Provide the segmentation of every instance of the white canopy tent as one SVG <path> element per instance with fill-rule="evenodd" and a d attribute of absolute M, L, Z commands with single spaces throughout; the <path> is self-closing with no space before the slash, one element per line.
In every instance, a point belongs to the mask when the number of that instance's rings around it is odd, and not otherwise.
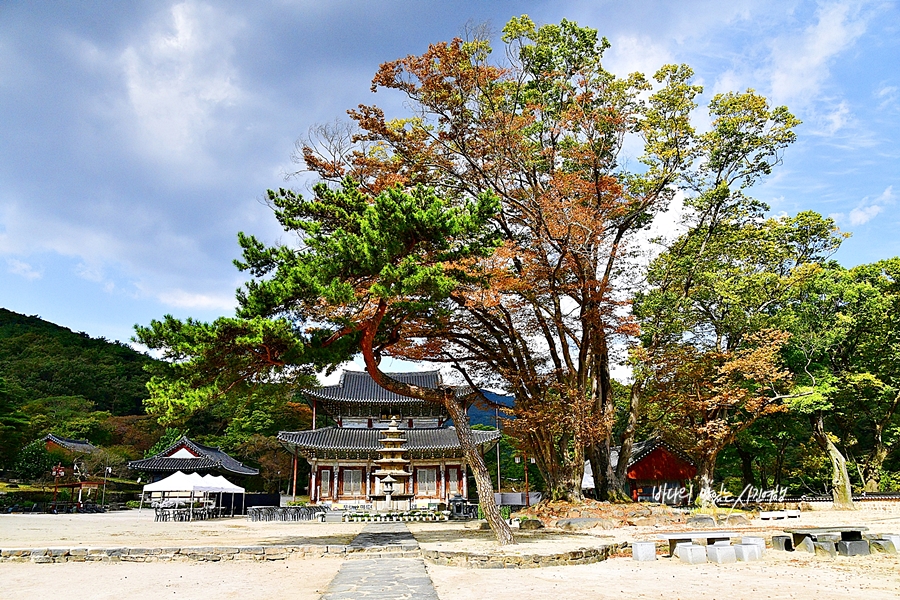
<path fill-rule="evenodd" d="M 159 493 L 163 499 L 167 493 L 189 493 L 192 500 L 197 493 L 205 494 L 212 493 L 227 493 L 232 494 L 231 508 L 233 513 L 234 504 L 233 499 L 233 494 L 245 494 L 245 488 L 235 485 L 222 476 L 214 476 L 210 474 L 203 476 L 196 473 L 187 474 L 178 471 L 164 479 L 145 485 L 141 497 L 140 509 L 142 506 L 145 493 Z"/>

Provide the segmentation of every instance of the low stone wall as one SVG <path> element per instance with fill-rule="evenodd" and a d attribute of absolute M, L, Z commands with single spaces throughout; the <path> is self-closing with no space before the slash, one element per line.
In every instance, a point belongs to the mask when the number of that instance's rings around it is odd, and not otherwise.
<path fill-rule="evenodd" d="M 564 553 L 544 555 L 514 555 L 478 554 L 463 552 L 450 552 L 430 550 L 422 551 L 422 555 L 425 560 L 435 565 L 485 569 L 515 569 L 586 564 L 599 562 L 624 549 L 627 544 L 611 544 L 593 548 L 584 548 Z"/>
<path fill-rule="evenodd" d="M 615 544 L 550 555 L 505 555 L 421 550 L 411 544 L 361 547 L 351 545 L 267 546 L 135 548 L 46 548 L 0 549 L 0 562 L 33 563 L 41 564 L 75 562 L 195 562 L 244 561 L 270 561 L 328 557 L 346 559 L 396 558 L 423 558 L 432 564 L 471 568 L 532 568 L 595 563 L 606 559 L 612 554 L 622 550 L 626 544 Z"/>
<path fill-rule="evenodd" d="M 0 550 L 0 562 L 62 563 L 67 562 L 164 562 L 187 561 L 216 562 L 225 560 L 266 561 L 311 557 L 347 557 L 348 546 L 340 545 L 314 545 L 306 546 L 183 547 L 155 548 L 52 548 L 6 549 Z"/>

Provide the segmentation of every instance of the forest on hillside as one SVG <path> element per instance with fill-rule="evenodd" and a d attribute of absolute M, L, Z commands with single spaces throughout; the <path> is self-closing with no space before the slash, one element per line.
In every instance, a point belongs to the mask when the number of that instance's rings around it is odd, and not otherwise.
<path fill-rule="evenodd" d="M 146 414 L 144 403 L 149 396 L 147 383 L 154 373 L 164 373 L 169 366 L 122 343 L 92 337 L 33 316 L 27 316 L 0 308 L 0 472 L 37 479 L 49 479 L 48 462 L 62 458 L 34 454 L 38 445 L 23 453 L 23 449 L 47 434 L 88 441 L 104 450 L 97 456 L 85 457 L 84 472 L 99 474 L 106 465 L 112 466 L 116 475 L 133 478 L 138 475 L 127 470 L 127 462 L 161 450 L 185 433 L 200 443 L 219 446 L 246 463 L 261 468 L 261 477 L 249 487 L 273 490 L 287 478 L 290 459 L 274 439 L 280 429 L 301 429 L 309 426 L 309 409 L 291 401 L 290 392 L 275 386 L 247 390 L 239 403 L 220 403 L 168 428 L 160 424 L 157 416 Z"/>

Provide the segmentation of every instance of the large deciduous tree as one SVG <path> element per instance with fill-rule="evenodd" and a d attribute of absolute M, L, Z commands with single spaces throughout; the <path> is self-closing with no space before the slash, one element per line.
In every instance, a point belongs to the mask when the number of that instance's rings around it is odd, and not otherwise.
<path fill-rule="evenodd" d="M 503 30 L 504 58 L 492 63 L 489 42 L 479 36 L 430 46 L 426 53 L 383 64 L 373 80 L 373 89 L 403 93 L 412 115 L 392 120 L 374 105 L 349 111 L 354 125 L 343 132 L 325 127 L 299 148 L 306 167 L 330 182 L 350 175 L 373 194 L 398 182 L 405 186 L 424 183 L 451 197 L 474 198 L 489 189 L 501 202 L 492 224 L 504 244 L 483 266 L 494 271 L 489 289 L 461 286 L 450 295 L 443 328 L 392 350 L 405 356 L 453 364 L 470 381 L 497 384 L 515 395 L 518 404 L 515 431 L 541 469 L 552 499 L 579 499 L 586 447 L 604 465 L 594 476 L 614 493 L 622 488 L 608 461 L 615 412 L 610 371 L 610 348 L 616 339 L 634 332 L 622 306 L 628 295 L 615 287 L 627 265 L 630 240 L 671 200 L 675 182 L 691 150 L 690 113 L 700 89 L 690 83 L 690 68 L 668 65 L 655 74 L 656 89 L 639 73 L 620 79 L 600 64 L 608 41 L 570 21 L 538 27 L 527 17 L 512 19 Z M 630 135 L 644 146 L 632 165 L 622 159 L 622 147 Z"/>

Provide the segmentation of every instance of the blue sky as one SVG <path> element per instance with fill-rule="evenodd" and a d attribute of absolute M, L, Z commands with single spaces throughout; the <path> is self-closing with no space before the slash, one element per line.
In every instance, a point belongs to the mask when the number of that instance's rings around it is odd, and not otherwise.
<path fill-rule="evenodd" d="M 236 233 L 242 230 L 276 242 L 280 230 L 261 200 L 267 188 L 283 186 L 295 140 L 315 124 L 332 121 L 359 103 L 377 103 L 398 116 L 403 110 L 399 99 L 386 93 L 370 94 L 369 81 L 381 62 L 424 51 L 429 43 L 457 37 L 467 25 L 488 21 L 497 30 L 513 15 L 527 14 L 540 24 L 567 18 L 595 28 L 612 42 L 605 66 L 620 75 L 636 70 L 650 74 L 667 61 L 691 64 L 708 93 L 752 87 L 789 108 L 804 122 L 781 167 L 752 192 L 779 214 L 811 209 L 834 217 L 842 229 L 854 233 L 835 257 L 847 267 L 900 254 L 900 2 L 709 1 L 583 1 L 525 2 L 406 1 L 108 2 L 5 1 L 0 6 L 0 306 L 98 336 L 127 341 L 134 325 L 167 314 L 208 320 L 234 311 L 234 291 L 244 279 L 230 262 L 238 256 Z"/>

